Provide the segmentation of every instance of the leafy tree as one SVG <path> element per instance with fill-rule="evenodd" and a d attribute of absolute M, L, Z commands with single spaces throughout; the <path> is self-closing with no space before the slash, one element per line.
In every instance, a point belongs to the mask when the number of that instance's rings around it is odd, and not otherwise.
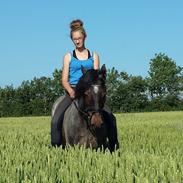
<path fill-rule="evenodd" d="M 20 86 L 20 87 L 17 88 L 16 95 L 16 100 L 19 105 L 18 107 L 17 105 L 18 111 L 20 111 L 22 117 L 23 116 L 32 115 L 32 111 L 30 105 L 30 103 L 32 99 L 32 89 L 31 82 L 27 80 L 28 81 L 23 81 Z"/>
<path fill-rule="evenodd" d="M 124 112 L 137 111 L 141 111 L 145 110 L 147 103 L 147 97 L 145 93 L 146 91 L 146 83 L 144 79 L 140 76 L 128 76 L 124 78 L 124 74 L 122 73 L 121 77 L 125 80 L 124 81 L 120 83 L 118 90 L 117 95 L 120 100 L 120 106 L 119 110 Z"/>
<path fill-rule="evenodd" d="M 176 65 L 175 61 L 174 61 L 165 54 L 160 53 L 156 54 L 154 58 L 150 60 L 149 76 L 145 79 L 140 76 L 135 76 L 129 75 L 125 72 L 120 72 L 113 67 L 112 69 L 108 69 L 106 85 L 107 85 L 107 104 L 113 112 L 121 112 L 142 111 L 146 110 L 150 111 L 165 110 L 183 110 L 183 68 Z M 11 85 L 4 88 L 0 88 L 0 117 L 7 116 L 17 116 L 40 115 L 50 115 L 52 105 L 57 98 L 65 94 L 64 89 L 61 84 L 61 70 L 55 69 L 51 77 L 42 77 L 38 78 L 34 77 L 32 81 L 23 81 L 19 87 L 15 88 Z"/>
<path fill-rule="evenodd" d="M 39 78 L 34 78 L 31 82 L 31 100 L 29 104 L 29 105 L 31 108 L 32 114 L 37 115 L 45 115 L 50 114 L 51 108 L 52 103 L 54 99 L 53 93 L 53 89 L 51 86 L 51 82 L 52 84 L 51 78 L 47 77 L 41 77 Z"/>
<path fill-rule="evenodd" d="M 176 65 L 175 61 L 170 58 L 166 55 L 161 53 L 158 54 L 155 54 L 155 58 L 151 59 L 150 64 L 149 77 L 147 77 L 148 89 L 150 94 L 151 100 L 150 102 L 153 110 L 170 110 L 177 107 L 178 106 L 179 100 L 179 96 L 183 89 L 182 79 L 183 75 L 182 71 L 183 69 L 182 67 Z"/>
<path fill-rule="evenodd" d="M 52 78 L 51 86 L 53 91 L 54 99 L 55 100 L 59 97 L 65 94 L 65 91 L 61 83 L 61 77 L 62 71 L 57 69 L 55 69 L 52 75 L 53 75 L 53 80 Z"/>
<path fill-rule="evenodd" d="M 119 87 L 119 82 L 120 84 L 119 78 L 119 74 L 117 70 L 113 67 L 110 71 L 110 69 L 108 69 L 107 74 L 106 84 L 107 88 L 107 102 L 106 100 L 107 105 L 111 108 L 112 111 L 116 111 L 119 106 L 119 100 L 118 100 L 116 95 L 118 87 Z"/>
<path fill-rule="evenodd" d="M 0 94 L 0 116 L 9 116 L 9 114 L 13 111 L 14 107 L 14 101 L 15 91 L 12 85 L 8 86 L 4 87 L 6 88 L 0 90 L 1 91 Z"/>
<path fill-rule="evenodd" d="M 129 80 L 127 84 L 128 95 L 128 99 L 131 104 L 130 109 L 130 111 L 142 111 L 146 108 L 148 99 L 146 94 L 146 90 L 147 88 L 145 80 L 140 76 L 132 76 L 128 78 L 130 79 Z"/>
<path fill-rule="evenodd" d="M 108 70 L 107 81 L 107 86 L 108 92 L 107 103 L 113 111 L 124 112 L 137 111 L 141 111 L 145 110 L 147 103 L 147 96 L 145 92 L 146 92 L 146 83 L 144 79 L 140 76 L 130 76 L 125 72 L 119 72 L 113 68 L 110 70 Z"/>
<path fill-rule="evenodd" d="M 175 61 L 174 61 L 166 55 L 161 53 L 157 54 L 155 54 L 155 58 L 151 59 L 150 64 L 150 70 L 148 71 L 149 75 L 148 79 L 147 77 L 148 85 L 148 86 L 150 93 L 151 98 L 155 98 L 155 97 L 159 96 L 160 98 L 169 95 L 177 96 L 180 93 L 181 89 L 182 91 L 181 86 L 182 88 L 180 80 L 183 74 L 182 72 L 183 68 L 179 66 L 176 65 Z"/>

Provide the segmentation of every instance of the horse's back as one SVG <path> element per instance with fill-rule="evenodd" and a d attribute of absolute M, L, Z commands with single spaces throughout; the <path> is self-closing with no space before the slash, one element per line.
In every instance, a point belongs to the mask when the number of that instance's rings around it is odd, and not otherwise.
<path fill-rule="evenodd" d="M 52 119 L 54 115 L 57 107 L 59 103 L 63 100 L 65 96 L 61 96 L 58 98 L 57 99 L 54 103 L 52 107 L 52 114 L 51 112 Z"/>

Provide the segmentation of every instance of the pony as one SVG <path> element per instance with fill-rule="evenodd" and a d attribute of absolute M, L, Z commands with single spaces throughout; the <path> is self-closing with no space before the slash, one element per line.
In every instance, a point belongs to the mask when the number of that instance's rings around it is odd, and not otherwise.
<path fill-rule="evenodd" d="M 91 69 L 87 70 L 82 67 L 81 68 L 83 75 L 79 80 L 76 86 L 75 91 L 75 98 L 71 105 L 67 109 L 65 112 L 61 128 L 62 142 L 62 146 L 63 148 L 67 145 L 75 146 L 76 144 L 83 145 L 87 148 L 97 149 L 100 148 L 106 149 L 107 147 L 111 152 L 119 148 L 119 145 L 117 137 L 117 131 L 116 118 L 112 113 L 107 107 L 105 103 L 106 101 L 106 68 L 104 64 L 99 70 Z M 52 118 L 55 112 L 58 103 L 64 98 L 60 97 L 54 104 L 52 108 Z"/>

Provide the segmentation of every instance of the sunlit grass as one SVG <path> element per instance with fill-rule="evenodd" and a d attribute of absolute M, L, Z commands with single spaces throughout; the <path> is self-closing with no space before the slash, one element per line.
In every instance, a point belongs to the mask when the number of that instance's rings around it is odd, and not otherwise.
<path fill-rule="evenodd" d="M 183 112 L 159 112 L 155 113 L 146 113 L 116 114 L 118 127 L 118 136 L 120 145 L 120 149 L 111 155 L 109 151 L 104 152 L 94 151 L 77 146 L 63 150 L 60 148 L 54 148 L 50 147 L 50 117 L 34 117 L 12 118 L 0 118 L 0 182 L 36 182 L 64 182 L 78 183 L 76 182 L 91 183 L 106 183 L 137 182 L 141 183 L 146 182 L 170 182 L 174 183 L 183 182 Z"/>

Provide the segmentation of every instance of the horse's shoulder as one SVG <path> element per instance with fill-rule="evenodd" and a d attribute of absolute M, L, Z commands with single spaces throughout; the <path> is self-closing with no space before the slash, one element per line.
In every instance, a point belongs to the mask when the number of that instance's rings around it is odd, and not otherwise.
<path fill-rule="evenodd" d="M 73 101 L 70 106 L 66 109 L 64 116 L 64 120 L 63 125 L 68 128 L 70 129 L 72 127 L 76 127 L 78 125 L 79 119 L 79 114 L 77 109 L 76 106 L 75 102 Z"/>
<path fill-rule="evenodd" d="M 69 113 L 73 114 L 77 112 L 76 104 L 77 106 L 75 99 L 67 109 L 65 113 L 69 114 L 67 113 Z"/>

